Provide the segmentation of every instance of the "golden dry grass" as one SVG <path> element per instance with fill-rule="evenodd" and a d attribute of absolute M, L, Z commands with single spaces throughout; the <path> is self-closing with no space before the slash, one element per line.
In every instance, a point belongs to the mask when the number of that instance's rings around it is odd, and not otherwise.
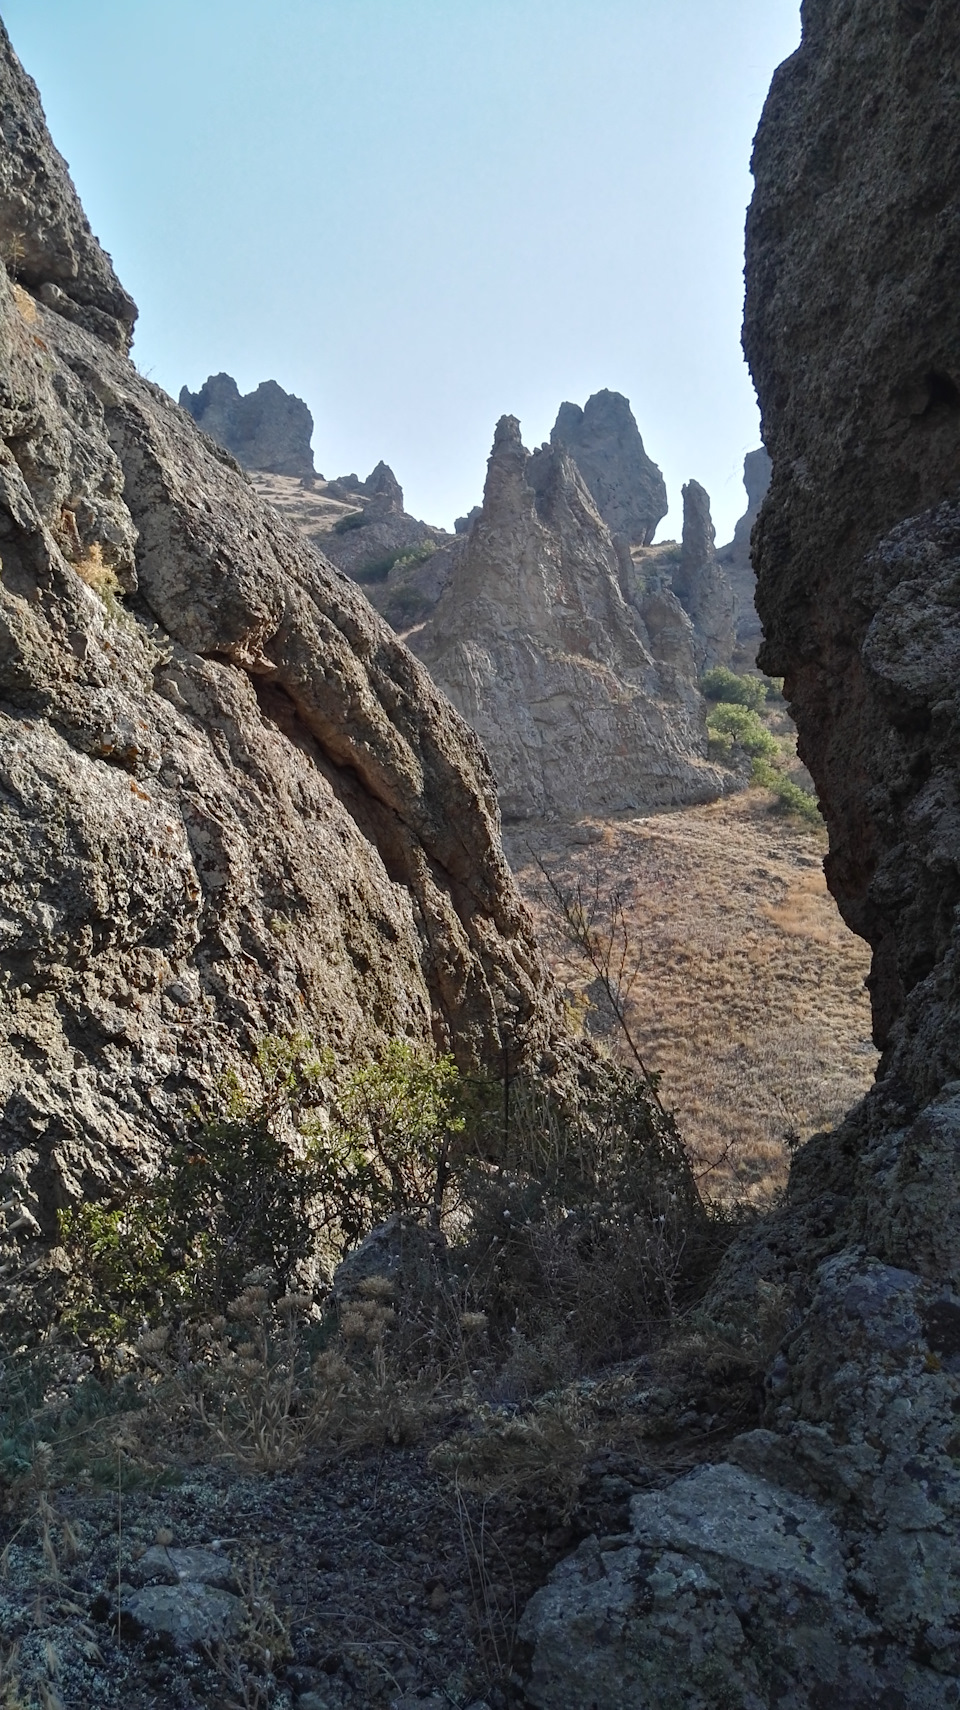
<path fill-rule="evenodd" d="M 601 920 L 611 897 L 619 892 L 636 965 L 627 1016 L 648 1067 L 660 1073 L 662 1101 L 676 1112 L 682 1133 L 705 1174 L 701 1185 L 708 1196 L 766 1202 L 785 1180 L 790 1157 L 785 1135 L 804 1137 L 835 1124 L 872 1082 L 877 1057 L 870 1040 L 870 1004 L 863 983 L 869 967 L 869 948 L 845 928 L 823 878 L 824 831 L 772 814 L 767 792 L 752 790 L 722 802 L 650 816 L 515 832 L 508 849 L 520 886 L 534 913 L 549 956 L 574 1001 L 589 998 L 587 1025 L 620 1053 L 623 1047 L 596 982 L 575 963 L 534 856 L 540 857 L 568 895 L 580 884 L 585 895 L 598 892 Z"/>
<path fill-rule="evenodd" d="M 23 287 L 14 282 L 11 287 L 15 303 L 19 312 L 24 320 L 31 324 L 36 322 L 38 318 L 38 309 L 35 301 Z"/>

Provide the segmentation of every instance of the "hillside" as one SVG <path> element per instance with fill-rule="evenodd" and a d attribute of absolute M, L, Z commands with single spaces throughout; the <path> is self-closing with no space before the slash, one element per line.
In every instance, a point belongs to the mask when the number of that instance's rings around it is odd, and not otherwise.
<path fill-rule="evenodd" d="M 765 1204 L 786 1184 L 791 1145 L 837 1123 L 872 1083 L 877 1057 L 870 1038 L 870 1007 L 865 985 L 870 951 L 843 925 L 823 877 L 824 832 L 771 811 L 767 791 L 749 790 L 726 800 L 656 815 L 536 827 L 507 840 L 508 856 L 555 971 L 577 1009 L 586 998 L 585 1025 L 626 1061 L 630 1055 L 595 976 L 575 953 L 540 863 L 568 899 L 579 893 L 595 913 L 600 933 L 614 929 L 618 945 L 625 941 L 614 910 L 620 904 L 628 958 L 628 1023 L 647 1067 L 661 1076 L 660 1096 L 676 1116 L 708 1195 Z"/>

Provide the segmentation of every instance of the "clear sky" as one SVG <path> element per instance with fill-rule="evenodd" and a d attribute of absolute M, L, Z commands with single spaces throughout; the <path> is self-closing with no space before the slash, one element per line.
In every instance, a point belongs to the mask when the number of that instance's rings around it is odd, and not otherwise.
<path fill-rule="evenodd" d="M 547 438 L 559 405 L 607 386 L 630 397 L 648 451 L 664 469 L 672 508 L 660 537 L 679 532 L 681 483 L 693 475 L 710 490 L 719 539 L 728 538 L 743 507 L 742 455 L 760 441 L 755 399 L 740 351 L 743 216 L 750 193 L 749 148 L 773 69 L 799 42 L 799 0 L 218 0 L 0 0 L 0 10 L 21 60 L 38 83 L 55 141 L 68 160 L 92 224 L 140 308 L 134 360 L 173 395 L 224 369 L 246 390 L 269 377 L 306 399 L 314 415 L 316 466 L 329 476 L 391 463 L 414 513 L 446 526 L 479 499 L 495 421 L 505 411 L 518 416 L 528 446 Z"/>

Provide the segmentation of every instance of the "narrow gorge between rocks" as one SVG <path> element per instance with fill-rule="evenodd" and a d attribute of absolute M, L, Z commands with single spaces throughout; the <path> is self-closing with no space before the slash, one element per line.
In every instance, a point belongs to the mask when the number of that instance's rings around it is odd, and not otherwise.
<path fill-rule="evenodd" d="M 411 516 L 392 466 L 328 478 L 316 470 L 308 405 L 269 379 L 247 394 L 224 372 L 174 400 L 129 360 L 137 309 L 91 229 L 32 83 L 0 25 L 0 1700 L 6 1710 L 439 1710 L 874 1710 L 942 1710 L 960 1703 L 960 1033 L 958 1029 L 960 466 L 960 17 L 945 0 L 803 0 L 801 46 L 775 73 L 756 136 L 746 242 L 745 350 L 761 406 L 764 444 L 745 457 L 746 513 L 721 547 L 701 482 L 684 483 L 682 539 L 656 539 L 669 503 L 664 479 L 621 392 L 561 402 L 549 440 L 530 450 L 512 413 L 495 422 L 482 499 L 449 531 Z"/>

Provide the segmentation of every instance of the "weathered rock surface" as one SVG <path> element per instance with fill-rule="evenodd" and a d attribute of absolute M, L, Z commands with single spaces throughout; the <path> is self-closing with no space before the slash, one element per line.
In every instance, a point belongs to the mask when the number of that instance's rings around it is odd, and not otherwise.
<path fill-rule="evenodd" d="M 646 453 L 629 401 L 619 393 L 603 390 L 591 396 L 583 408 L 568 402 L 562 403 L 551 436 L 551 445 L 564 448 L 576 463 L 599 512 L 612 534 L 622 536 L 630 544 L 648 545 L 652 541 L 658 524 L 669 509 L 666 488 L 661 472 Z"/>
<path fill-rule="evenodd" d="M 535 1647 L 529 1701 L 558 1707 L 572 1669 L 589 1667 L 578 1630 L 593 1650 L 585 1700 L 604 1710 L 627 1704 L 781 1706 L 885 1704 L 907 1710 L 960 1704 L 960 1191 L 960 1021 L 957 905 L 960 900 L 960 631 L 960 329 L 953 286 L 960 260 L 960 14 L 939 0 L 805 0 L 802 47 L 776 74 L 755 145 L 756 190 L 748 224 L 746 341 L 774 474 L 754 535 L 765 670 L 782 675 L 830 832 L 829 881 L 847 920 L 872 943 L 875 1032 L 884 1049 L 877 1086 L 836 1133 L 813 1139 L 794 1162 L 785 1206 L 729 1252 L 706 1309 L 721 1323 L 758 1308 L 758 1285 L 784 1290 L 788 1329 L 767 1373 L 764 1426 L 738 1439 L 729 1453 L 767 1517 L 750 1531 L 770 1542 L 769 1559 L 751 1563 L 742 1530 L 745 1494 L 729 1464 L 707 1469 L 636 1505 L 622 1567 L 585 1551 L 527 1614 L 527 1638 Z M 789 1571 L 796 1538 L 830 1545 L 830 1582 L 814 1588 Z"/>
<path fill-rule="evenodd" d="M 208 435 L 229 451 L 247 469 L 309 478 L 315 474 L 311 442 L 314 424 L 311 413 L 302 399 L 286 392 L 273 380 L 264 381 L 252 392 L 242 396 L 234 378 L 224 373 L 209 377 L 198 393 L 192 394 L 186 386 L 181 389 L 179 403 Z"/>
<path fill-rule="evenodd" d="M 518 819 L 557 813 L 599 812 L 708 799 L 724 790 L 720 770 L 707 762 L 703 706 L 692 672 L 684 673 L 676 636 L 658 658 L 641 611 L 623 597 L 630 551 L 613 541 L 574 462 L 560 446 L 546 446 L 531 456 L 522 444 L 516 418 L 504 416 L 498 425 L 488 469 L 482 513 L 457 543 L 449 581 L 430 620 L 410 640 L 440 686 L 476 730 L 491 756 L 505 816 Z M 675 600 L 674 624 L 690 628 Z"/>
<path fill-rule="evenodd" d="M 389 1035 L 453 1042 L 465 1061 L 497 1052 L 496 1002 L 520 1006 L 520 1033 L 534 1054 L 560 1031 L 558 1009 L 499 846 L 498 809 L 486 757 L 467 728 L 356 587 L 264 506 L 229 453 L 219 451 L 160 389 L 143 380 L 118 349 L 117 321 L 105 337 L 40 300 L 39 281 L 67 268 L 60 233 L 76 234 L 79 273 L 90 296 L 112 274 L 94 248 L 65 168 L 46 140 L 36 93 L 1 37 L 2 110 L 10 149 L 23 156 L 3 166 L 10 182 L 27 185 L 40 160 L 43 194 L 24 238 L 31 264 L 29 291 L 0 276 L 0 1126 L 5 1198 L 13 1218 L 55 1229 L 55 1209 L 147 1166 L 196 1099 L 204 1100 L 227 1065 L 241 1063 L 254 1039 L 295 1029 L 313 1033 L 346 1054 L 376 1048 Z M 33 217 L 29 200 L 13 208 L 18 232 Z M 0 250 L 9 255 L 10 225 L 0 227 Z"/>
<path fill-rule="evenodd" d="M 163 1640 L 176 1650 L 213 1649 L 230 1636 L 238 1634 L 248 1615 L 241 1598 L 199 1582 L 183 1581 L 175 1585 L 157 1585 L 134 1591 L 121 1601 L 123 1619 L 155 1640 Z"/>
<path fill-rule="evenodd" d="M 756 577 L 751 558 L 751 535 L 770 482 L 772 467 L 769 455 L 763 446 L 745 455 L 743 480 L 747 495 L 747 509 L 736 525 L 733 540 L 717 550 L 717 558 L 724 571 L 733 590 L 735 601 L 735 623 L 737 640 L 749 661 L 755 659 L 762 633 L 759 617 L 756 610 Z"/>
<path fill-rule="evenodd" d="M 681 551 L 672 578 L 672 590 L 690 617 L 696 639 L 695 650 L 700 670 L 728 663 L 732 655 L 735 639 L 735 601 L 732 588 L 723 569 L 719 565 L 715 550 L 715 532 L 711 517 L 709 495 L 698 482 L 692 480 L 682 488 L 684 518 Z"/>

